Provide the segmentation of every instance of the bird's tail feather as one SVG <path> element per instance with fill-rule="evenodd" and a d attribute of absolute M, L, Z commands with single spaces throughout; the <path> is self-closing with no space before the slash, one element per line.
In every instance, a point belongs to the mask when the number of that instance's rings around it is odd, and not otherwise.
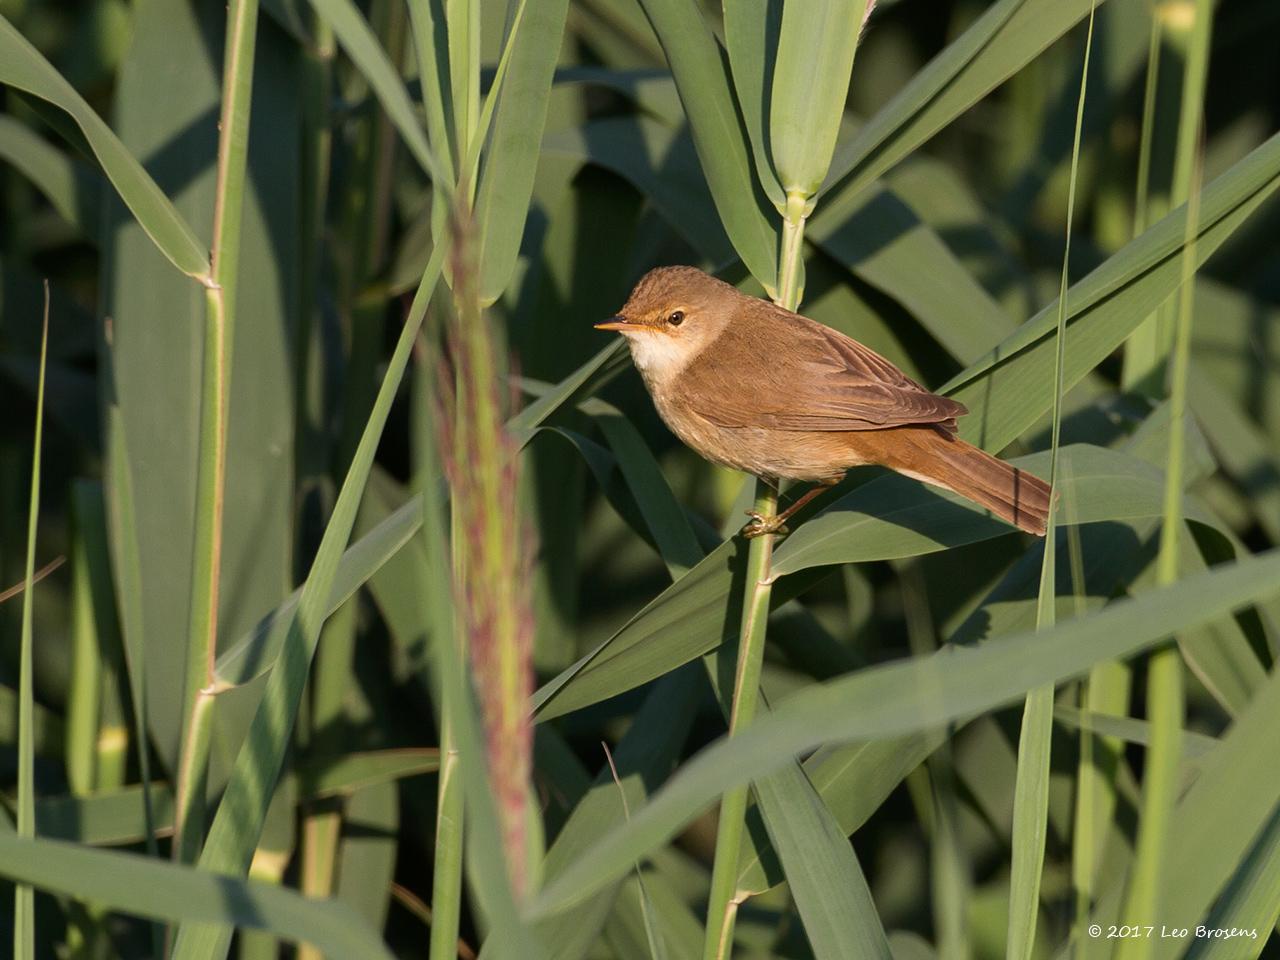
<path fill-rule="evenodd" d="M 1050 504 L 1050 486 L 1038 477 L 1019 469 L 964 441 L 934 432 L 927 442 L 933 456 L 925 459 L 933 468 L 922 479 L 951 490 L 986 508 L 992 513 L 1025 531 L 1040 536 L 1045 534 Z"/>

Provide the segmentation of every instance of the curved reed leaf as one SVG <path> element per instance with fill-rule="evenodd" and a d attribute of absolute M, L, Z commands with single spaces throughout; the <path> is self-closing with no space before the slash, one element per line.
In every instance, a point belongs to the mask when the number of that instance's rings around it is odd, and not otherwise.
<path fill-rule="evenodd" d="M 479 268 L 479 292 L 482 304 L 493 303 L 505 289 L 514 271 L 527 217 L 547 111 L 551 82 L 560 49 L 569 0 L 525 0 L 522 16 L 509 42 L 514 46 L 493 119 L 488 149 L 481 173 L 475 211 Z"/>
<path fill-rule="evenodd" d="M 842 194 L 857 194 L 1028 62 L 1087 14 L 1091 0 L 1002 0 L 988 8 L 970 28 L 926 66 L 849 140 L 838 149 L 820 197 L 836 189 Z"/>
<path fill-rule="evenodd" d="M 890 950 L 866 880 L 846 834 L 803 771 L 794 764 L 783 768 L 778 774 L 753 780 L 752 786 L 773 848 L 777 853 L 804 926 L 804 932 L 817 958 L 856 957 L 890 959 Z"/>
<path fill-rule="evenodd" d="M 677 233 L 688 241 L 698 254 L 715 265 L 734 259 L 734 248 L 717 213 L 715 203 L 702 176 L 688 131 L 644 117 L 619 117 L 594 120 L 582 126 L 549 134 L 543 145 L 544 154 L 573 157 L 599 165 L 625 178 L 653 204 Z"/>
<path fill-rule="evenodd" d="M 766 195 L 780 213 L 785 209 L 786 196 L 774 168 L 769 148 L 771 91 L 783 5 L 775 0 L 723 0 L 724 38 L 735 91 L 754 156 L 756 173 Z"/>
<path fill-rule="evenodd" d="M 746 134 L 734 103 L 730 79 L 715 40 L 698 7 L 681 0 L 642 0 L 642 5 L 663 46 L 690 123 L 692 135 L 705 176 L 725 228 L 744 264 L 768 292 L 777 287 L 777 234 L 768 217 L 769 204 L 756 182 Z"/>
<path fill-rule="evenodd" d="M 97 243 L 100 229 L 101 177 L 38 135 L 26 125 L 7 115 L 0 115 L 0 158 L 9 162 L 33 183 L 67 222 L 76 226 L 87 240 Z"/>
<path fill-rule="evenodd" d="M 420 504 L 416 498 L 397 509 L 375 527 L 345 550 L 337 566 L 325 609 L 325 616 L 331 615 L 408 543 L 421 526 Z M 215 682 L 220 689 L 245 684 L 269 671 L 275 662 L 288 634 L 302 594 L 300 587 L 283 603 L 260 620 L 252 631 L 227 648 L 218 656 L 215 666 Z"/>
<path fill-rule="evenodd" d="M 198 280 L 207 281 L 210 268 L 206 247 L 141 165 L 91 107 L 36 49 L 4 17 L 0 15 L 0 83 L 15 87 L 50 103 L 66 112 L 81 130 L 108 178 L 144 230 L 158 248 L 180 271 Z"/>
<path fill-rule="evenodd" d="M 58 841 L 20 838 L 10 834 L 0 834 L 0 874 L 62 895 L 98 903 L 115 910 L 166 921 L 218 925 L 217 930 L 234 926 L 267 929 L 292 940 L 313 943 L 329 955 L 391 959 L 391 954 L 376 935 L 346 905 L 333 901 L 310 900 L 278 885 L 232 878 L 131 854 L 97 850 Z"/>
<path fill-rule="evenodd" d="M 1152 310 L 1175 292 L 1181 282 L 1186 210 L 1181 207 L 1142 234 L 1073 286 L 1067 294 L 1067 340 L 1064 387 L 1068 390 L 1107 356 Z M 942 391 L 969 406 L 969 415 L 960 421 L 961 436 L 990 450 L 1000 450 L 1048 410 L 1052 392 L 1057 302 L 1045 307 L 997 347 L 944 386 Z M 1194 243 L 1197 269 L 1280 187 L 1280 135 L 1275 135 L 1204 188 Z"/>
<path fill-rule="evenodd" d="M 957 721 L 1011 701 L 1033 687 L 1079 675 L 1100 660 L 1125 657 L 1151 647 L 1176 629 L 1197 624 L 1280 590 L 1280 551 L 1269 551 L 1134 599 L 1121 601 L 1099 613 L 1069 621 L 1045 633 L 1026 633 L 992 641 L 978 650 L 948 653 L 866 669 L 842 679 L 808 688 L 735 737 L 721 741 L 692 760 L 630 822 L 591 849 L 537 898 L 532 909 L 535 918 L 556 913 L 626 872 L 634 860 L 662 843 L 724 790 L 777 769 L 797 753 L 832 741 L 893 736 Z"/>
<path fill-rule="evenodd" d="M 743 541 L 737 538 L 724 543 L 638 613 L 609 640 L 536 692 L 533 702 L 543 721 L 628 690 L 718 646 L 737 629 L 726 600 L 734 589 L 734 558 Z M 1013 529 L 952 496 L 895 474 L 868 482 L 798 528 L 779 548 L 773 569 L 780 579 L 778 603 L 802 588 L 795 575 L 823 565 L 911 557 L 1008 534 Z M 1158 469 L 1134 458 L 1100 448 L 1082 447 L 1064 451 L 1072 460 L 1070 494 L 1078 505 L 1077 521 L 1082 523 L 1123 518 L 1159 516 L 1162 506 L 1163 478 Z M 1202 511 L 1197 517 L 1212 523 Z"/>
<path fill-rule="evenodd" d="M 448 183 L 427 139 L 398 71 L 394 68 L 363 15 L 351 0 L 310 0 L 318 15 L 323 18 L 344 50 L 364 76 L 412 155 L 425 172 L 436 182 Z"/>

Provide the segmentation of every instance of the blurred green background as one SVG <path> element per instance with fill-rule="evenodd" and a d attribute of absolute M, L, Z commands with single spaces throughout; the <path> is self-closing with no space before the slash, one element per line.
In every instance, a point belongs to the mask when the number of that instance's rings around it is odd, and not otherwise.
<path fill-rule="evenodd" d="M 624 354 L 591 324 L 616 312 L 640 274 L 658 264 L 695 263 L 759 295 L 774 291 L 780 211 L 760 115 L 784 20 L 782 2 L 263 0 L 241 106 L 251 105 L 243 192 L 218 180 L 229 10 L 184 0 L 0 1 L 0 590 L 24 584 L 45 288 L 50 298 L 36 569 L 65 562 L 0 607 L 0 875 L 37 886 L 33 929 L 0 898 L 19 956 L 155 957 L 174 945 L 157 921 L 237 924 L 236 956 L 273 958 L 316 929 L 327 955 L 474 956 L 608 957 L 702 956 L 716 837 L 715 780 L 645 844 L 587 856 L 726 726 L 700 656 L 731 685 L 746 548 L 733 538 L 752 493 L 742 476 L 705 464 L 666 431 Z M 1049 477 L 1058 319 L 1065 329 L 1057 561 L 1043 629 L 1117 608 L 1121 617 L 1064 637 L 1063 656 L 1100 637 L 1078 664 L 1035 651 L 1042 544 L 917 485 L 859 471 L 779 548 L 761 691 L 811 723 L 812 742 L 762 740 L 743 846 L 736 956 L 938 956 L 1261 956 L 1280 914 L 1279 573 L 1280 509 L 1280 11 L 1276 0 L 1108 0 L 1096 7 L 1075 181 L 1071 158 L 1091 5 L 1079 0 L 881 0 L 858 45 L 845 105 L 821 118 L 839 139 L 804 235 L 802 312 L 867 343 L 921 382 L 969 404 L 968 437 Z M 481 304 L 495 327 L 494 396 L 520 395 L 509 439 L 521 478 L 504 548 L 528 566 L 471 589 L 531 620 L 537 713 L 529 794 L 530 889 L 518 923 L 494 864 L 442 860 L 440 758 L 443 621 L 450 560 L 420 515 L 439 508 L 438 347 L 452 324 L 477 329 Z M 209 381 L 210 266 L 230 270 L 224 515 L 215 602 L 218 663 L 202 677 L 197 617 Z M 301 700 L 266 734 L 284 769 L 267 777 L 260 829 L 208 841 L 233 859 L 159 873 L 150 864 L 195 861 L 225 785 L 246 781 L 246 735 L 280 649 L 303 649 Z M 1056 681 L 1039 894 L 1011 907 L 1011 873 L 1040 814 L 1018 781 L 1024 692 Z M 1005 694 L 958 672 L 930 697 L 924 672 L 884 679 L 868 667 L 1007 634 L 1027 642 L 989 666 L 1013 685 Z M 289 646 L 290 594 L 308 578 L 325 533 L 354 522 L 353 547 L 309 603 L 312 648 Z M 1094 921 L 1255 928 L 1257 939 L 1089 940 Z M 189 760 L 191 850 L 173 851 L 174 785 Z M 327 929 L 300 899 L 259 901 L 272 885 L 342 902 Z M 478 187 L 475 235 L 450 227 L 450 194 Z M 586 900 L 536 896 L 576 861 Z M 1185 424 L 1169 401 L 1168 357 L 1185 359 Z M 210 261 L 220 195 L 243 214 Z M 425 328 L 396 345 L 425 270 Z M 443 238 L 475 245 L 476 290 L 460 295 L 468 269 Z M 1056 307 L 1073 185 L 1067 309 Z M 846 699 L 819 701 L 823 682 L 862 677 Z M 136 876 L 88 847 L 146 856 Z M 909 687 L 928 708 L 905 719 L 889 715 Z M 1174 340 L 1181 285 L 1191 327 L 1185 351 Z M 468 824 L 483 833 L 486 814 L 466 780 Z M 198 689 L 213 681 L 209 727 L 197 727 Z M 468 876 L 434 921 L 442 878 Z M 1184 536 L 1159 562 L 1161 516 Z M 502 77 L 488 140 L 478 109 Z M 132 156 L 172 205 L 136 185 Z M 836 16 L 848 4 L 816 2 L 798 17 Z M 480 141 L 479 180 L 456 176 Z M 24 643 L 34 679 L 22 723 Z M 213 868 L 263 884 L 218 887 Z M 456 477 L 495 463 L 478 448 Z M 864 875 L 871 904 L 846 902 Z M 1175 492 L 1164 496 L 1175 433 Z M 1172 656 L 1159 675 L 1144 649 Z M 854 944 L 842 922 L 875 934 Z"/>

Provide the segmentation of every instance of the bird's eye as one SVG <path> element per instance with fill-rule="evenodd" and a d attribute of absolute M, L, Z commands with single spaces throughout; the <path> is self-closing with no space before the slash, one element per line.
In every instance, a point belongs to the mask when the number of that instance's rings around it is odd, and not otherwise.
<path fill-rule="evenodd" d="M 684 321 L 684 315 L 683 311 L 674 311 L 668 318 L 668 323 L 673 326 L 678 326 Z"/>

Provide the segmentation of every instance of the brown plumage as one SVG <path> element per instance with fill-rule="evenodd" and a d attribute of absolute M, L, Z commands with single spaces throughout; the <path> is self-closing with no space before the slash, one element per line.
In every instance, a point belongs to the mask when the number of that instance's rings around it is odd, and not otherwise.
<path fill-rule="evenodd" d="M 1049 504 L 1049 487 L 1041 479 L 1011 466 L 956 437 L 956 418 L 968 412 L 961 403 L 929 392 L 880 355 L 839 332 L 769 302 L 749 296 L 693 267 L 666 267 L 652 270 L 640 280 L 617 317 L 596 326 L 622 332 L 660 415 L 676 435 L 705 458 L 776 482 L 781 478 L 812 481 L 820 485 L 774 522 L 758 520 L 747 528 L 748 535 L 776 532 L 784 519 L 813 494 L 840 480 L 850 467 L 874 463 L 965 496 L 1023 530 L 1043 536 Z"/>

